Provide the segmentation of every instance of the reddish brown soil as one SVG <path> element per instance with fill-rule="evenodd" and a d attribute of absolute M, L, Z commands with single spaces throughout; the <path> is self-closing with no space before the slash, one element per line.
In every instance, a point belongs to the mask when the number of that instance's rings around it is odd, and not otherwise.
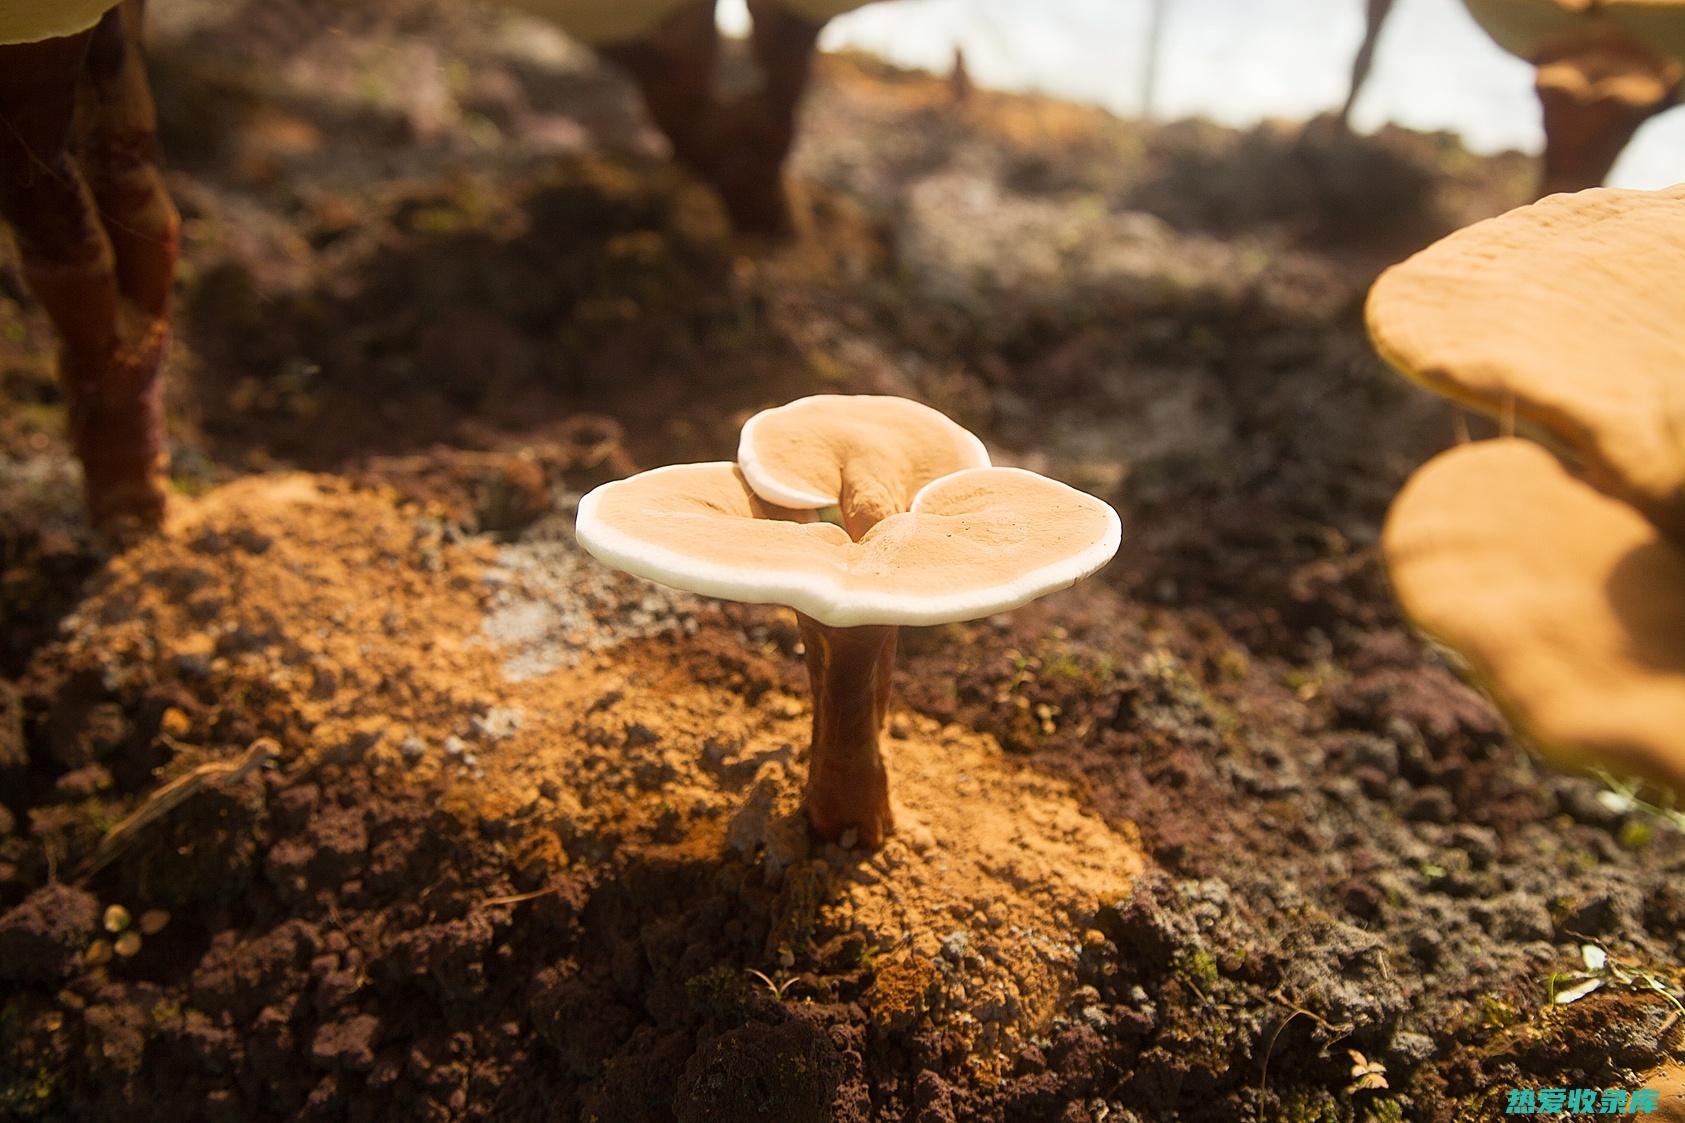
<path fill-rule="evenodd" d="M 1384 505 L 1412 466 L 1453 439 L 1451 412 L 1385 373 L 1362 339 L 1359 304 L 1376 269 L 1453 226 L 1518 202 L 1533 172 L 1521 158 L 1475 160 L 1444 137 L 1137 125 L 1057 102 L 982 94 L 957 107 L 946 84 L 850 59 L 827 63 L 797 160 L 811 218 L 802 244 L 770 254 L 730 241 L 713 200 L 665 166 L 622 85 L 537 26 L 437 0 L 158 6 L 157 84 L 186 238 L 174 390 L 177 513 L 165 536 L 114 557 L 79 530 L 46 323 L 0 265 L 0 1119 L 1447 1120 L 1494 1117 L 1510 1086 L 1632 1087 L 1685 1049 L 1670 1000 L 1619 986 L 1555 1007 L 1547 988 L 1591 940 L 1671 986 L 1685 951 L 1685 840 L 1658 820 L 1605 807 L 1598 782 L 1543 771 L 1481 699 L 1397 620 L 1373 547 Z M 591 484 L 661 462 L 727 456 L 747 412 L 814 390 L 911 393 L 971 424 L 998 455 L 1105 494 L 1125 514 L 1125 550 L 1100 579 L 996 620 L 904 634 L 887 750 L 902 829 L 876 856 L 812 843 L 796 811 L 807 704 L 793 616 L 683 597 L 602 570 L 572 547 L 571 507 Z M 1353 1051 L 1384 1068 L 1386 1087 L 1353 1089 Z M 261 742 L 274 759 L 233 779 L 218 771 Z M 194 790 L 154 818 L 158 790 L 178 779 Z"/>

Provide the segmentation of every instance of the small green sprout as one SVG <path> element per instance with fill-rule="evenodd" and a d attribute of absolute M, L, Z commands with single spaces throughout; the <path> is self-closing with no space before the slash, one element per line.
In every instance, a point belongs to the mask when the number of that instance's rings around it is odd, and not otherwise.
<path fill-rule="evenodd" d="M 785 994 L 789 987 L 796 981 L 796 977 L 792 976 L 780 983 L 776 982 L 766 974 L 756 969 L 748 968 L 746 973 L 755 977 L 766 986 L 776 1000 L 782 1003 L 785 999 Z"/>

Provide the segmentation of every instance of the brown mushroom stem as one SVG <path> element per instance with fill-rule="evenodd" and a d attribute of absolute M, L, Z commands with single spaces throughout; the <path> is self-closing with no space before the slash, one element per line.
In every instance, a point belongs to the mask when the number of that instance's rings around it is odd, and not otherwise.
<path fill-rule="evenodd" d="M 160 375 L 169 333 L 169 301 L 180 225 L 153 160 L 154 113 L 140 54 L 141 3 L 129 0 L 86 34 L 32 44 L 0 47 L 0 114 L 10 127 L 0 131 L 0 215 L 13 225 L 26 282 L 62 337 L 59 366 L 73 441 L 83 465 L 88 508 L 95 525 L 116 532 L 156 527 L 164 511 L 164 423 Z M 72 160 L 73 134 L 79 159 Z"/>
<path fill-rule="evenodd" d="M 601 47 L 599 52 L 625 70 L 638 85 L 650 116 L 668 139 L 676 159 L 716 188 L 737 230 L 780 238 L 792 232 L 793 222 L 783 177 L 784 164 L 794 140 L 797 110 L 809 83 L 816 41 L 822 26 L 759 0 L 750 3 L 753 20 L 751 47 L 762 78 L 760 87 L 736 98 L 723 98 L 714 91 L 720 47 L 712 0 L 681 8 L 650 36 L 638 41 Z"/>
<path fill-rule="evenodd" d="M 806 798 L 807 814 L 815 832 L 826 841 L 836 841 L 852 828 L 859 845 L 875 849 L 892 829 L 887 772 L 878 747 L 890 694 L 898 628 L 894 626 L 831 627 L 798 612 L 798 620 L 813 692 L 813 730 Z"/>
<path fill-rule="evenodd" d="M 713 0 L 702 0 L 677 10 L 649 35 L 636 41 L 598 46 L 598 53 L 623 69 L 638 87 L 649 116 L 671 143 L 676 159 L 702 173 L 710 142 L 708 121 L 714 110 L 714 83 L 720 43 Z"/>

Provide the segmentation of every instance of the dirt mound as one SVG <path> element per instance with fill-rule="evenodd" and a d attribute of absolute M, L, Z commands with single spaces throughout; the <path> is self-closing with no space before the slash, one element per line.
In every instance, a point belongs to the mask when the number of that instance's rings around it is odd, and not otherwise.
<path fill-rule="evenodd" d="M 211 909 L 190 941 L 124 961 L 88 962 L 77 983 L 98 998 L 105 1031 L 183 1057 L 210 1041 L 237 1085 L 282 1077 L 320 1109 L 380 1086 L 386 1057 L 417 1047 L 402 1026 L 466 1005 L 490 1025 L 568 997 L 521 998 L 514 980 L 546 971 L 587 982 L 580 960 L 618 960 L 650 935 L 592 931 L 598 913 L 662 916 L 669 902 L 656 869 L 680 861 L 705 883 L 738 882 L 741 914 L 716 949 L 707 929 L 670 932 L 687 948 L 666 984 L 736 1008 L 763 979 L 768 999 L 822 993 L 842 971 L 859 1016 L 883 1035 L 940 1032 L 979 1078 L 998 1078 L 1058 1016 L 1079 1014 L 1077 970 L 1102 905 L 1125 895 L 1143 860 L 1135 841 L 1083 811 L 1070 786 L 1014 763 L 990 737 L 897 712 L 887 754 L 902 805 L 902 831 L 876 855 L 812 847 L 798 803 L 808 721 L 787 611 L 731 610 L 666 593 L 584 561 L 566 535 L 541 524 L 527 541 L 494 553 L 486 541 L 460 541 L 414 507 L 322 477 L 253 477 L 178 506 L 168 533 L 111 563 L 27 689 L 41 698 L 49 671 L 103 664 L 102 692 L 118 700 L 150 699 L 153 729 L 133 725 L 127 700 L 112 706 L 120 737 L 74 733 L 93 769 L 136 737 L 170 745 L 165 777 L 262 735 L 280 746 L 269 773 L 240 791 L 209 791 L 144 828 L 118 868 L 92 882 L 131 908 Z M 722 1064 L 734 1079 L 800 1045 L 799 1022 L 749 1022 L 691 1050 L 675 1111 L 693 1113 Z M 6 918 L 77 955 L 92 941 L 94 898 L 49 886 Z M 52 819 L 62 804 L 37 815 L 36 829 L 72 870 L 86 858 L 92 823 Z M 74 811 L 95 821 L 144 808 L 153 797 L 132 772 Z M 127 1103 L 161 1088 L 169 1067 L 115 1065 L 99 1100 Z M 44 894 L 84 904 L 82 922 L 70 925 Z M 558 922 L 578 931 L 546 955 L 542 931 Z M 161 1027 L 134 996 L 181 1011 Z M 692 887 L 689 910 L 727 907 Z M 476 835 L 495 844 L 452 868 Z M 416 854 L 417 828 L 438 837 Z"/>

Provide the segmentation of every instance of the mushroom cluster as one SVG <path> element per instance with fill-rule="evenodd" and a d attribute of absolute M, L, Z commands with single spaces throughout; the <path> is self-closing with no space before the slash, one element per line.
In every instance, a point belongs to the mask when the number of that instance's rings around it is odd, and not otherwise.
<path fill-rule="evenodd" d="M 688 591 L 741 602 L 783 604 L 796 610 L 813 694 L 813 729 L 805 803 L 810 823 L 821 838 L 876 847 L 893 827 L 887 773 L 877 744 L 887 709 L 899 626 L 961 622 L 1014 608 L 1087 577 L 1115 555 L 1122 533 L 1117 513 L 1101 500 L 1031 471 L 993 466 L 976 436 L 930 407 L 897 397 L 820 395 L 761 412 L 743 425 L 737 461 L 666 466 L 600 486 L 581 499 L 576 532 L 580 544 L 596 558 L 623 571 Z"/>
<path fill-rule="evenodd" d="M 1597 190 L 1553 197 L 1459 231 L 1383 274 L 1369 295 L 1367 323 L 1380 354 L 1411 379 L 1539 438 L 1509 436 L 1464 445 L 1431 460 L 1404 487 L 1390 512 L 1381 544 L 1400 603 L 1419 626 L 1460 653 L 1520 730 L 1561 763 L 1634 773 L 1685 794 L 1685 252 L 1685 184 L 1658 192 Z"/>
<path fill-rule="evenodd" d="M 1463 0 L 1471 15 L 1501 48 L 1535 66 L 1535 90 L 1541 106 L 1546 141 L 1539 193 L 1580 190 L 1602 184 L 1625 145 L 1644 122 L 1685 98 L 1685 0 Z M 1366 0 L 1366 29 L 1353 64 L 1349 93 L 1337 119 L 1345 125 L 1368 74 L 1380 32 L 1394 0 Z"/>

